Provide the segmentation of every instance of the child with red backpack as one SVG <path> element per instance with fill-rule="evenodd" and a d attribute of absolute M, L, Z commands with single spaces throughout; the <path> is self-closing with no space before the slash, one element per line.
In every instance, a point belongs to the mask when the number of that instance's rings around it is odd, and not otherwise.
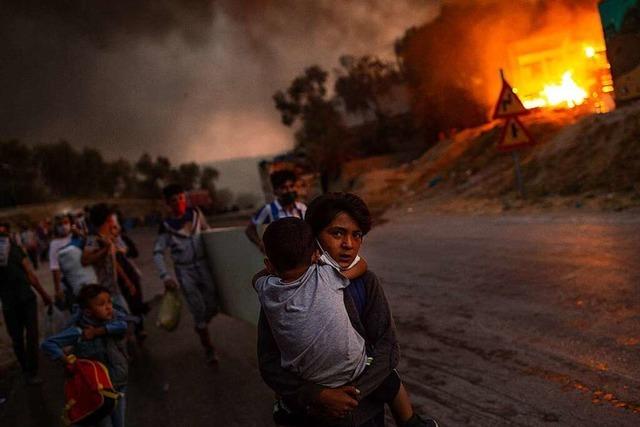
<path fill-rule="evenodd" d="M 127 328 L 124 314 L 114 309 L 109 291 L 103 286 L 92 284 L 82 288 L 78 295 L 78 302 L 82 311 L 76 323 L 69 328 L 44 340 L 41 347 L 45 354 L 63 363 L 68 377 L 65 387 L 66 404 L 65 409 L 65 417 L 69 423 L 81 425 L 124 427 L 125 396 L 128 373 L 128 360 L 124 338 Z M 71 352 L 65 356 L 63 348 L 72 346 Z"/>

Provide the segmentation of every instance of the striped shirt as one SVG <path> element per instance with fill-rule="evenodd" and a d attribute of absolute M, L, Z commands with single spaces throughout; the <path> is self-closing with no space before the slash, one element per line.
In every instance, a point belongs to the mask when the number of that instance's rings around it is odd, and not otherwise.
<path fill-rule="evenodd" d="M 277 200 L 277 199 L 272 202 L 265 205 L 259 210 L 256 213 L 251 219 L 252 223 L 256 225 L 268 224 L 282 218 L 293 217 L 304 219 L 307 208 L 305 204 L 296 201 L 290 210 L 285 210 Z"/>

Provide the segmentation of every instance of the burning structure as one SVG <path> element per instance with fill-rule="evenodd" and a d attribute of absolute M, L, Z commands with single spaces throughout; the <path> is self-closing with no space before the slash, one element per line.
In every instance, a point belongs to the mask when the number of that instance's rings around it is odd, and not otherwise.
<path fill-rule="evenodd" d="M 550 33 L 516 41 L 508 45 L 508 57 L 507 74 L 510 80 L 526 108 L 572 108 L 582 105 L 588 106 L 592 111 L 603 112 L 611 110 L 614 104 L 612 98 L 613 86 L 610 71 L 601 34 L 596 34 L 590 39 L 578 39 L 569 31 L 561 33 Z"/>
<path fill-rule="evenodd" d="M 470 2 L 458 0 L 445 1 L 439 16 L 428 24 L 408 31 L 395 48 L 408 75 L 412 91 L 412 112 L 415 120 L 427 128 L 458 129 L 479 126 L 489 119 L 500 85 L 499 70 L 503 68 L 507 80 L 515 88 L 527 107 L 533 109 L 574 109 L 585 112 L 605 112 L 614 107 L 614 87 L 609 66 L 597 0 L 526 0 L 515 2 L 488 0 Z"/>

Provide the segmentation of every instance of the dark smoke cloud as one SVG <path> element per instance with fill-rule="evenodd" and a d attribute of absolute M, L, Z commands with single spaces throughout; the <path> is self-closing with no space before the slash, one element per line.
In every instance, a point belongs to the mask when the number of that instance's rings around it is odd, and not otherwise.
<path fill-rule="evenodd" d="M 134 159 L 144 151 L 171 156 L 174 161 L 195 160 L 201 161 L 278 152 L 291 147 L 291 131 L 282 126 L 271 100 L 272 92 L 283 87 L 306 66 L 316 63 L 330 69 L 342 54 L 373 54 L 391 55 L 393 42 L 407 27 L 425 22 L 437 15 L 440 4 L 435 0 L 371 0 L 355 2 L 336 0 L 299 1 L 295 0 L 185 0 L 99 1 L 3 1 L 3 13 L 0 19 L 0 52 L 3 62 L 0 72 L 1 102 L 0 140 L 15 137 L 34 143 L 68 139 L 74 144 L 100 148 L 108 157 L 123 156 Z"/>

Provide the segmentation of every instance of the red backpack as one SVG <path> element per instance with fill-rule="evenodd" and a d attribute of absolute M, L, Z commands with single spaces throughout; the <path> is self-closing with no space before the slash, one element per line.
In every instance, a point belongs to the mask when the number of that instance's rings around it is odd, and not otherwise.
<path fill-rule="evenodd" d="M 116 406 L 119 394 L 114 388 L 111 382 L 108 371 L 105 365 L 97 361 L 85 359 L 72 359 L 66 368 L 68 376 L 65 382 L 64 389 L 66 404 L 64 408 L 63 421 L 67 424 L 92 425 L 110 415 Z"/>

